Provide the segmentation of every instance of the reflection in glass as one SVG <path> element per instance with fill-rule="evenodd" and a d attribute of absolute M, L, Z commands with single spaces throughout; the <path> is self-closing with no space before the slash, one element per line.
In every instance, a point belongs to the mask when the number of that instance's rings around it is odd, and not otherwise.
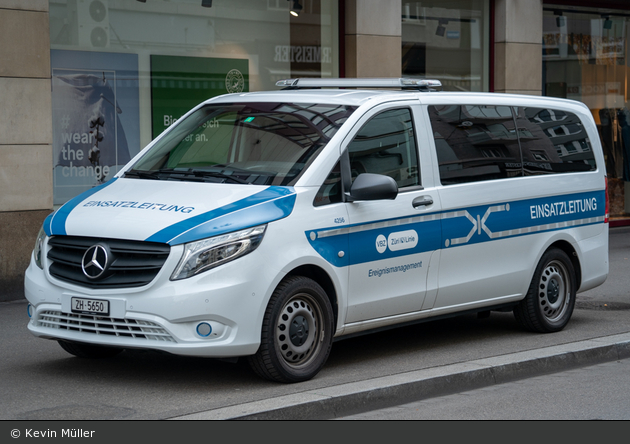
<path fill-rule="evenodd" d="M 543 174 L 551 174 L 596 170 L 594 156 L 588 136 L 579 118 L 573 113 L 557 110 L 538 108 L 515 108 L 496 106 L 430 106 L 429 111 L 437 152 L 442 185 Z"/>
<path fill-rule="evenodd" d="M 465 91 L 489 91 L 488 65 L 489 47 L 489 0 L 457 0 L 446 2 L 437 0 L 421 1 L 402 1 L 402 72 L 404 76 L 411 77 L 434 78 L 442 82 L 444 90 Z"/>
<path fill-rule="evenodd" d="M 356 108 L 341 105 L 284 103 L 240 103 L 236 104 L 215 104 L 202 107 L 176 125 L 126 173 L 126 177 L 131 177 L 143 179 L 243 183 L 266 185 L 294 185 L 301 174 L 320 152 Z"/>
<path fill-rule="evenodd" d="M 514 129 L 514 121 L 510 107 L 494 106 L 467 106 L 451 105 L 449 106 L 430 106 L 429 111 L 438 157 L 441 181 L 444 185 L 521 176 L 521 160 L 517 135 Z"/>
<path fill-rule="evenodd" d="M 349 145 L 347 149 L 349 157 L 351 174 L 353 183 L 360 173 L 369 173 L 387 175 L 395 180 L 399 189 L 420 185 L 420 176 L 415 138 L 411 111 L 406 108 L 384 111 L 371 118 L 367 123 L 362 126 Z M 314 206 L 318 206 L 341 202 L 341 170 L 339 161 L 328 176 L 319 190 L 314 200 Z"/>
<path fill-rule="evenodd" d="M 385 111 L 372 118 L 361 128 L 348 147 L 351 169 L 353 173 L 353 181 L 360 173 L 371 173 L 387 175 L 396 180 L 399 188 L 420 185 L 419 176 L 417 154 L 411 114 L 409 109 L 404 108 Z"/>

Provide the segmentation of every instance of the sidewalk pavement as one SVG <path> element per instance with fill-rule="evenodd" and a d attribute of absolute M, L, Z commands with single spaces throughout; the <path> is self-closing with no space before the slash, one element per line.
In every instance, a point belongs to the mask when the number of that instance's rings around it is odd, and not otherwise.
<path fill-rule="evenodd" d="M 331 419 L 393 406 L 438 396 L 446 395 L 556 372 L 617 360 L 630 358 L 630 333 L 625 333 L 527 351 L 386 376 L 368 380 L 334 386 L 252 402 L 244 403 L 172 418 L 176 420 L 317 420 Z"/>

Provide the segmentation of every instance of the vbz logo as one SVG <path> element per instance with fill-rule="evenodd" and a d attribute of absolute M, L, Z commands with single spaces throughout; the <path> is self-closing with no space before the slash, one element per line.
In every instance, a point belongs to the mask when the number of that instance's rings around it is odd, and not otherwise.
<path fill-rule="evenodd" d="M 387 247 L 387 240 L 384 235 L 379 235 L 376 240 L 376 248 L 379 253 L 383 253 L 386 251 Z"/>
<path fill-rule="evenodd" d="M 390 251 L 394 251 L 412 249 L 416 247 L 418 243 L 418 233 L 414 230 L 405 230 L 405 231 L 390 233 L 387 239 L 384 235 L 379 235 L 376 240 L 376 248 L 379 253 L 384 253 L 389 248 Z"/>

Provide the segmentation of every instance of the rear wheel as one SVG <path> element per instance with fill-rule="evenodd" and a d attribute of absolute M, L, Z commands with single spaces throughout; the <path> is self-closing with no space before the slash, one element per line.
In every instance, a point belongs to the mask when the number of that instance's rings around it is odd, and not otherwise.
<path fill-rule="evenodd" d="M 577 285 L 574 267 L 569 257 L 563 250 L 553 248 L 547 251 L 543 256 L 536 269 L 527 295 L 515 309 L 514 314 L 518 322 L 527 330 L 545 333 L 559 331 L 567 325 L 574 309 Z"/>
<path fill-rule="evenodd" d="M 264 316 L 261 337 L 261 346 L 256 354 L 248 358 L 251 367 L 260 377 L 279 382 L 298 382 L 310 379 L 316 375 L 324 365 L 329 355 L 332 343 L 333 327 L 333 314 L 330 301 L 322 288 L 314 281 L 305 277 L 295 276 L 282 281 L 272 296 Z"/>
<path fill-rule="evenodd" d="M 82 358 L 107 358 L 115 356 L 122 352 L 122 348 L 104 346 L 60 340 L 57 342 L 64 350 L 73 355 Z"/>

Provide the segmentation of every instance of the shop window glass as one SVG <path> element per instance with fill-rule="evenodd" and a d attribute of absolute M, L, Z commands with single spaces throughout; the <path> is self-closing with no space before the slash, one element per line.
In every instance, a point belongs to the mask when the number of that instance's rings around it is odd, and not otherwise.
<path fill-rule="evenodd" d="M 402 1 L 402 75 L 409 77 L 435 78 L 442 82 L 444 90 L 467 91 L 489 91 L 489 81 L 489 0 L 454 0 L 446 2 L 438 0 L 421 1 Z"/>
<path fill-rule="evenodd" d="M 300 0 L 301 9 L 297 18 L 289 13 L 296 2 L 283 0 L 214 0 L 209 7 L 203 7 L 201 0 L 150 0 L 145 2 L 112 0 L 49 0 L 49 9 L 53 103 L 53 157 L 54 205 L 58 206 L 80 193 L 110 179 L 129 159 L 194 106 L 209 98 L 220 94 L 275 89 L 276 80 L 297 77 L 339 77 L 339 0 Z"/>
<path fill-rule="evenodd" d="M 596 122 L 606 161 L 605 166 L 609 183 L 610 215 L 630 214 L 630 207 L 626 208 L 624 193 L 630 183 L 630 118 L 628 88 L 630 78 L 630 6 L 623 9 L 610 9 L 600 7 L 593 2 L 593 8 L 549 4 L 545 3 L 543 7 L 543 95 L 572 99 L 585 103 L 591 111 Z M 564 158 L 568 156 L 579 157 L 590 150 L 590 144 L 580 139 L 556 144 L 556 153 Z M 565 124 L 562 129 L 569 134 L 574 134 L 575 128 Z M 560 136 L 560 131 L 553 130 L 546 133 L 552 138 Z"/>

